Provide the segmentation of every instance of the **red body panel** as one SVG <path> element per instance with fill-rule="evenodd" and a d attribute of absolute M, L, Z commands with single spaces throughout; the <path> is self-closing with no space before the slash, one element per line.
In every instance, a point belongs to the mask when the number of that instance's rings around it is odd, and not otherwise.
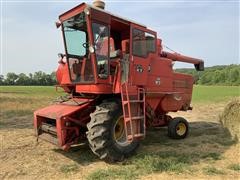
<path fill-rule="evenodd" d="M 35 111 L 35 116 L 40 116 L 52 119 L 59 119 L 65 116 L 66 116 L 70 115 L 74 113 L 82 108 L 82 106 L 73 106 L 61 104 L 54 104 L 56 105 L 51 105 L 42 109 Z"/>
<path fill-rule="evenodd" d="M 78 141 L 80 137 L 80 127 L 81 125 L 85 125 L 89 120 L 89 114 L 91 113 L 91 109 L 89 109 L 89 105 L 94 101 L 91 99 L 81 99 L 77 98 L 66 102 L 63 102 L 60 104 L 51 105 L 47 107 L 38 110 L 34 112 L 34 127 L 36 131 L 36 135 L 41 137 L 42 131 L 38 130 L 44 125 L 42 124 L 47 124 L 47 123 L 51 125 L 49 129 L 44 132 L 45 133 L 50 134 L 52 135 L 50 131 L 54 127 L 56 134 L 53 134 L 56 136 L 57 142 L 51 141 L 51 139 L 46 139 L 48 140 L 62 148 L 62 149 L 66 150 L 71 147 L 70 146 Z M 74 138 L 70 137 L 74 135 Z M 87 111 L 90 110 L 89 112 Z"/>
<path fill-rule="evenodd" d="M 176 53 L 171 53 L 162 51 L 162 40 L 157 38 L 157 33 L 147 28 L 143 25 L 138 24 L 111 14 L 103 10 L 92 7 L 84 3 L 76 7 L 59 16 L 61 23 L 83 12 L 85 13 L 86 18 L 84 22 L 88 36 L 89 54 L 83 57 L 82 61 L 86 62 L 87 59 L 92 65 L 93 69 L 91 74 L 95 81 L 78 83 L 75 81 L 71 81 L 70 75 L 69 68 L 67 51 L 65 56 L 60 60 L 56 75 L 58 83 L 67 93 L 79 96 L 71 99 L 72 103 L 69 101 L 54 105 L 35 111 L 34 116 L 34 125 L 37 135 L 41 135 L 43 131 L 52 134 L 57 140 L 56 144 L 66 150 L 73 144 L 77 142 L 80 138 L 85 136 L 86 125 L 90 120 L 90 113 L 94 111 L 96 106 L 98 96 L 107 97 L 123 97 L 123 84 L 127 84 L 128 92 L 126 94 L 134 95 L 141 88 L 142 98 L 147 107 L 142 109 L 143 115 L 150 108 L 153 122 L 147 124 L 154 126 L 161 126 L 166 125 L 170 118 L 167 114 L 168 112 L 185 111 L 192 109 L 190 105 L 192 96 L 192 91 L 194 80 L 192 76 L 173 72 L 173 61 L 180 61 L 194 64 L 199 69 L 203 69 L 203 62 L 202 60 L 181 55 Z M 99 23 L 109 28 L 109 34 L 108 41 L 103 41 L 101 50 L 90 51 L 90 47 L 94 48 L 95 44 L 92 26 L 92 22 Z M 145 33 L 142 40 L 142 33 L 138 42 L 150 40 L 155 41 L 149 46 L 145 43 L 146 56 L 140 56 L 133 53 L 133 41 L 136 41 L 133 31 L 136 29 Z M 102 78 L 98 73 L 98 68 L 97 53 L 106 55 L 108 51 L 108 72 L 107 77 Z M 111 53 L 118 54 L 114 57 L 110 57 Z M 151 51 L 147 51 L 151 46 L 155 46 Z M 83 74 L 84 67 L 78 70 Z M 83 98 L 86 94 L 92 98 Z M 66 41 L 64 37 L 64 44 L 66 50 Z M 140 94 L 137 99 L 141 99 Z M 115 50 L 121 53 L 116 53 Z"/>

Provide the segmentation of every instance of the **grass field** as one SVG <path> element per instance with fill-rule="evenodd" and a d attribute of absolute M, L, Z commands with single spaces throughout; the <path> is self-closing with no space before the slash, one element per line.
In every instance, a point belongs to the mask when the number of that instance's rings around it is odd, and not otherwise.
<path fill-rule="evenodd" d="M 68 152 L 64 152 L 51 144 L 41 141 L 37 144 L 33 132 L 32 118 L 33 111 L 52 103 L 55 98 L 63 94 L 61 91 L 56 93 L 54 87 L 20 87 L 0 87 L 0 144 L 1 150 L 0 159 L 1 163 L 0 170 L 0 179 L 58 179 L 62 178 L 79 179 L 187 179 L 236 179 L 240 178 L 240 154 L 239 150 L 240 146 L 235 140 L 231 138 L 229 132 L 220 125 L 218 118 L 225 105 L 232 99 L 240 96 L 240 91 L 239 87 L 216 86 L 195 86 L 193 97 L 194 111 L 173 113 L 172 116 L 182 116 L 189 120 L 190 124 L 190 134 L 185 140 L 174 140 L 167 138 L 167 128 L 151 129 L 147 131 L 147 137 L 141 144 L 135 155 L 120 163 L 112 164 L 108 164 L 101 161 L 91 153 L 87 145 L 74 148 Z"/>
<path fill-rule="evenodd" d="M 229 100 L 229 98 L 240 96 L 240 87 L 238 86 L 201 86 L 197 85 L 199 86 L 195 86 L 193 90 L 193 103 L 210 102 L 218 102 L 225 101 Z"/>

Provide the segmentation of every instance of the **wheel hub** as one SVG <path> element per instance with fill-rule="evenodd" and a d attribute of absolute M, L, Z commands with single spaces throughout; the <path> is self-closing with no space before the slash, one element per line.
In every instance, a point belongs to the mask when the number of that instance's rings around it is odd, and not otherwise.
<path fill-rule="evenodd" d="M 115 126 L 114 127 L 114 139 L 119 145 L 124 146 L 122 145 L 127 145 L 129 144 L 126 137 L 124 123 L 124 118 L 125 117 L 121 116 L 117 119 Z"/>
<path fill-rule="evenodd" d="M 179 136 L 181 136 L 185 134 L 187 129 L 186 125 L 184 123 L 180 122 L 177 126 L 176 131 Z"/>
<path fill-rule="evenodd" d="M 123 130 L 124 132 L 124 121 L 123 117 L 120 117 L 117 121 L 114 132 L 115 140 L 119 140 L 124 134 Z"/>

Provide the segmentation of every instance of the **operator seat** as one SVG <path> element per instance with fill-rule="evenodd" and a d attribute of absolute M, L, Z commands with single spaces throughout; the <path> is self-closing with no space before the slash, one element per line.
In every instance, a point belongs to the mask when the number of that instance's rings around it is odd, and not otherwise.
<path fill-rule="evenodd" d="M 118 57 L 119 55 L 119 51 L 121 50 L 116 50 L 115 47 L 114 39 L 111 37 L 110 38 L 110 60 L 112 60 Z"/>
<path fill-rule="evenodd" d="M 122 45 L 122 53 L 125 54 L 129 54 L 130 49 L 129 44 L 129 39 L 124 39 L 126 40 L 122 40 L 121 47 Z"/>

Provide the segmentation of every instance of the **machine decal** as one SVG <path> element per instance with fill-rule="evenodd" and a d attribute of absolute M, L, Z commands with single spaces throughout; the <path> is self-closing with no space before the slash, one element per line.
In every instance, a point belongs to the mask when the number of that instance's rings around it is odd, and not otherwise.
<path fill-rule="evenodd" d="M 157 77 L 155 81 L 156 86 L 157 85 L 160 85 L 161 83 L 160 77 Z"/>
<path fill-rule="evenodd" d="M 151 65 L 149 64 L 148 68 L 148 72 L 151 72 Z"/>
<path fill-rule="evenodd" d="M 144 70 L 142 66 L 143 65 L 136 65 L 136 71 L 140 73 L 142 73 Z"/>
<path fill-rule="evenodd" d="M 180 95 L 176 94 L 174 94 L 173 97 L 176 101 L 181 101 L 182 99 L 182 97 Z"/>

